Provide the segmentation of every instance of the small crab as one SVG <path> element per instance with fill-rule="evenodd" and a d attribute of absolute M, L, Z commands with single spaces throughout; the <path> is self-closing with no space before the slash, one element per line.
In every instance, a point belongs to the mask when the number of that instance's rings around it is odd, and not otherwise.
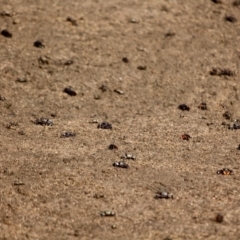
<path fill-rule="evenodd" d="M 165 198 L 166 199 L 171 199 L 169 198 L 173 199 L 173 194 L 166 192 L 160 192 L 155 195 L 155 199 L 161 199 Z"/>
<path fill-rule="evenodd" d="M 219 169 L 216 173 L 219 175 L 221 174 L 224 175 L 232 175 L 233 174 L 233 170 L 232 170 L 228 168 L 224 168 L 220 170 Z"/>
<path fill-rule="evenodd" d="M 120 157 L 123 159 L 128 159 L 135 160 L 136 158 L 136 156 L 129 154 L 126 153 L 122 156 Z"/>
<path fill-rule="evenodd" d="M 202 110 L 207 110 L 207 104 L 204 102 L 203 102 L 199 104 L 198 108 Z"/>
<path fill-rule="evenodd" d="M 114 162 L 113 165 L 115 167 L 123 168 L 127 168 L 130 166 L 128 164 L 123 161 L 118 161 L 120 162 Z"/>
<path fill-rule="evenodd" d="M 38 125 L 47 126 L 52 126 L 53 124 L 52 120 L 51 120 L 47 118 L 39 118 L 41 119 L 36 119 L 34 122 L 34 124 Z"/>
<path fill-rule="evenodd" d="M 217 214 L 215 218 L 215 221 L 218 223 L 222 223 L 224 220 L 224 216 L 221 214 Z"/>
<path fill-rule="evenodd" d="M 228 120 L 229 119 L 231 118 L 231 113 L 227 111 L 223 113 L 223 117 Z"/>
<path fill-rule="evenodd" d="M 178 106 L 178 110 L 179 109 L 183 111 L 188 111 L 191 109 L 185 104 L 181 104 Z"/>
<path fill-rule="evenodd" d="M 33 44 L 35 47 L 40 48 L 45 48 L 45 46 L 41 40 L 36 40 Z"/>
<path fill-rule="evenodd" d="M 116 213 L 112 211 L 104 211 L 100 213 L 101 217 L 112 217 L 116 215 Z"/>
<path fill-rule="evenodd" d="M 63 132 L 60 137 L 61 138 L 67 138 L 76 136 L 76 134 L 75 133 L 66 131 L 67 132 Z"/>
<path fill-rule="evenodd" d="M 183 134 L 182 136 L 181 134 L 181 138 L 184 140 L 190 141 L 188 140 L 192 137 L 191 136 L 187 134 Z"/>
<path fill-rule="evenodd" d="M 228 129 L 233 130 L 235 130 L 240 129 L 240 120 L 236 119 L 238 120 L 235 120 L 233 124 L 228 127 Z"/>
<path fill-rule="evenodd" d="M 105 129 L 112 129 L 112 125 L 110 123 L 106 122 L 101 122 L 103 123 L 98 124 L 98 128 Z"/>

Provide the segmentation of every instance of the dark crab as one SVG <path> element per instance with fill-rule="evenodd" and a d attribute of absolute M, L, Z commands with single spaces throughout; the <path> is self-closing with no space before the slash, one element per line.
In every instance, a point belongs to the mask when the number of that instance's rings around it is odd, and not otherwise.
<path fill-rule="evenodd" d="M 98 124 L 98 128 L 105 129 L 112 129 L 112 125 L 110 123 L 106 122 L 101 122 L 103 123 Z"/>
<path fill-rule="evenodd" d="M 219 175 L 221 174 L 224 175 L 232 175 L 233 174 L 233 170 L 232 170 L 228 168 L 224 168 L 220 170 L 219 169 L 216 173 Z"/>
<path fill-rule="evenodd" d="M 52 120 L 51 120 L 47 118 L 38 118 L 40 119 L 36 119 L 34 122 L 34 124 L 38 125 L 47 126 L 52 126 L 53 124 Z"/>
<path fill-rule="evenodd" d="M 72 132 L 66 131 L 67 132 L 63 132 L 60 136 L 60 138 L 67 138 L 76 136 L 76 134 Z"/>
<path fill-rule="evenodd" d="M 190 110 L 190 106 L 189 108 L 186 104 L 181 104 L 178 106 L 178 110 L 179 109 L 183 111 L 189 111 Z"/>
<path fill-rule="evenodd" d="M 173 194 L 166 192 L 160 192 L 155 195 L 155 199 L 173 199 Z"/>
<path fill-rule="evenodd" d="M 192 137 L 191 136 L 187 134 L 183 134 L 182 136 L 181 134 L 181 138 L 184 140 L 190 141 L 188 140 Z"/>

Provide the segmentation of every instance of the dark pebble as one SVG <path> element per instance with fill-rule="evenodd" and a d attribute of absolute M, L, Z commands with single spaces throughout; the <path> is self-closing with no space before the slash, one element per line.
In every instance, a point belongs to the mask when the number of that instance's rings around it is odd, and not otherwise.
<path fill-rule="evenodd" d="M 141 66 L 141 65 L 136 68 L 139 70 L 146 70 L 148 68 L 145 66 Z"/>
<path fill-rule="evenodd" d="M 64 65 L 67 66 L 71 65 L 75 62 L 73 60 L 69 60 L 65 62 Z"/>
<path fill-rule="evenodd" d="M 185 104 L 181 104 L 178 106 L 178 110 L 179 109 L 183 111 L 188 111 L 191 109 Z"/>
<path fill-rule="evenodd" d="M 215 218 L 215 221 L 218 223 L 222 223 L 224 219 L 223 215 L 219 214 L 217 214 Z"/>
<path fill-rule="evenodd" d="M 6 29 L 5 29 L 1 31 L 1 35 L 7 38 L 12 38 L 12 33 L 11 33 Z"/>
<path fill-rule="evenodd" d="M 66 93 L 71 96 L 75 96 L 78 94 L 76 92 L 69 87 L 66 88 L 62 91 L 65 93 Z"/>
<path fill-rule="evenodd" d="M 240 0 L 236 0 L 234 1 L 233 1 L 232 5 L 236 7 L 239 6 L 240 6 Z"/>
<path fill-rule="evenodd" d="M 223 168 L 223 169 L 217 171 L 216 173 L 219 175 L 221 174 L 222 175 L 232 175 L 233 174 L 233 170 L 227 168 Z"/>
<path fill-rule="evenodd" d="M 44 48 L 46 46 L 41 42 L 43 41 L 38 40 L 33 43 L 34 47 L 40 48 Z"/>
<path fill-rule="evenodd" d="M 117 150 L 119 148 L 114 144 L 110 144 L 108 148 L 110 150 Z"/>
<path fill-rule="evenodd" d="M 123 57 L 122 60 L 123 62 L 128 63 L 129 61 L 129 59 L 125 57 Z"/>
<path fill-rule="evenodd" d="M 114 162 L 113 165 L 115 167 L 123 168 L 127 168 L 130 166 L 128 164 L 123 161 L 118 161 L 120 162 Z"/>
<path fill-rule="evenodd" d="M 225 16 L 225 20 L 229 22 L 233 23 L 237 22 L 237 19 L 233 16 Z"/>

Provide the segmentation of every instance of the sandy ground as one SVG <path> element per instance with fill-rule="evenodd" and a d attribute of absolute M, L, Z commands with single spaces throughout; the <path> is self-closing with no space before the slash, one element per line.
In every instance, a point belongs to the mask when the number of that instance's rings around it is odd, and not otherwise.
<path fill-rule="evenodd" d="M 239 98 L 240 84 L 239 74 L 240 60 L 240 1 L 183 0 L 112 1 L 96 0 L 53 0 L 49 1 L 1 0 L 0 9 L 0 91 L 1 127 L 0 150 L 0 240 L 44 239 L 163 239 L 167 240 L 184 239 L 240 239 L 240 172 L 239 165 L 240 123 L 235 121 L 240 118 Z M 114 167 L 112 163 L 121 161 L 127 164 L 128 168 Z M 102 122 L 110 122 L 112 129 L 99 128 Z M 177 108 L 181 104 L 185 104 L 191 109 L 185 112 Z M 120 158 L 126 153 L 136 156 L 134 160 Z M 162 192 L 168 193 L 169 198 L 154 198 Z M 68 138 L 61 136 L 66 130 L 74 134 Z M 115 144 L 117 149 L 109 150 L 109 144 Z M 64 89 L 70 87 L 74 91 L 66 93 Z M 218 172 L 224 168 L 229 168 L 229 171 Z M 38 121 L 43 117 L 50 121 Z M 102 216 L 107 213 L 114 216 Z"/>

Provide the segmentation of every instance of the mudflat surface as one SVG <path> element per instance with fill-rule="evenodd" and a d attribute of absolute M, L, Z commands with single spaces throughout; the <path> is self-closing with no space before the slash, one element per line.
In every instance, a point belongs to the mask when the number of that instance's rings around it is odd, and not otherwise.
<path fill-rule="evenodd" d="M 240 239 L 240 178 L 239 159 L 240 129 L 236 129 L 240 124 L 234 120 L 240 119 L 239 97 L 240 37 L 240 2 L 227 0 L 218 1 L 202 0 L 167 1 L 161 0 L 134 1 L 74 0 L 29 1 L 25 0 L 2 0 L 0 7 L 0 109 L 1 113 L 0 124 L 1 129 L 0 146 L 0 240 L 41 239 L 166 239 Z M 174 196 L 167 199 L 155 199 L 160 192 L 166 192 Z M 36 124 L 41 117 L 50 119 L 50 125 Z M 112 124 L 112 129 L 97 128 L 103 121 Z M 124 161 L 129 168 L 114 167 L 113 162 Z M 230 168 L 229 175 L 217 174 L 222 168 Z M 63 90 L 69 86 L 77 95 L 71 96 Z M 126 153 L 136 156 L 135 160 L 120 158 Z M 191 109 L 185 112 L 177 108 L 181 104 L 185 104 Z M 72 132 L 75 136 L 61 137 L 65 131 Z M 109 211 L 115 216 L 100 216 L 105 211 Z M 108 150 L 109 144 L 115 144 L 118 149 Z M 191 137 L 185 140 L 183 134 L 187 134 Z"/>

